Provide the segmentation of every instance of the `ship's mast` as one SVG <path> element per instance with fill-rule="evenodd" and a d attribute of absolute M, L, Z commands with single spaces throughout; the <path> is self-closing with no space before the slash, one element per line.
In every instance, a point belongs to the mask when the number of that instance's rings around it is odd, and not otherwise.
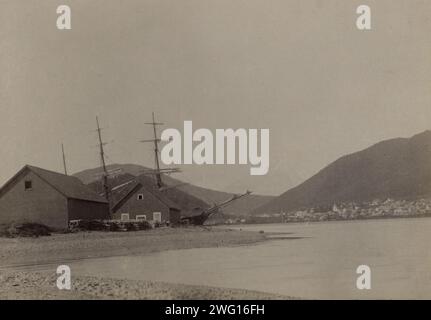
<path fill-rule="evenodd" d="M 146 172 L 154 175 L 155 177 L 157 187 L 161 190 L 164 185 L 162 179 L 162 173 L 168 174 L 175 172 L 179 172 L 179 168 L 170 168 L 162 169 L 160 168 L 159 151 L 159 142 L 161 141 L 157 134 L 157 126 L 165 125 L 163 123 L 155 121 L 155 115 L 152 111 L 152 122 L 147 122 L 144 124 L 153 126 L 153 139 L 142 140 L 139 142 L 147 143 L 149 142 L 154 144 L 155 169 Z"/>
<path fill-rule="evenodd" d="M 64 170 L 64 174 L 67 175 L 68 175 L 67 171 L 66 160 L 64 149 L 63 143 L 62 145 L 61 143 L 62 153 L 63 162 Z"/>
<path fill-rule="evenodd" d="M 101 133 L 102 129 L 100 127 L 98 118 L 96 115 L 97 130 L 99 142 L 99 149 L 103 172 L 102 179 L 103 186 L 105 197 L 109 204 L 109 209 L 111 214 L 110 192 L 108 182 L 108 173 L 105 160 L 105 154 L 103 146 L 107 144 L 108 143 L 103 142 L 102 139 Z"/>
<path fill-rule="evenodd" d="M 154 151 L 156 171 L 155 170 L 156 183 L 159 189 L 163 186 L 160 169 L 159 153 L 159 149 L 158 144 L 160 140 L 157 135 L 157 126 L 160 126 L 164 124 L 155 122 L 155 116 L 153 111 L 152 113 L 152 122 L 148 122 L 144 124 L 149 125 L 151 125 L 153 128 L 154 139 L 144 140 L 140 141 L 143 143 L 150 142 L 154 143 Z"/>

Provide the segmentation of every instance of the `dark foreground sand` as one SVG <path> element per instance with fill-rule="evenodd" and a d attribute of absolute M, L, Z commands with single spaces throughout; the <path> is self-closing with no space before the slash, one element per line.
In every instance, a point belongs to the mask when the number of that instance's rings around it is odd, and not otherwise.
<path fill-rule="evenodd" d="M 137 255 L 168 250 L 243 245 L 253 244 L 265 240 L 265 235 L 255 232 L 236 231 L 219 229 L 189 227 L 176 229 L 168 228 L 143 231 L 118 233 L 106 232 L 91 232 L 68 234 L 56 234 L 49 237 L 33 238 L 18 238 L 12 239 L 0 238 L 0 299 L 288 299 L 289 297 L 251 291 L 200 286 L 195 286 L 146 281 L 140 281 L 87 277 L 73 277 L 72 282 L 72 287 L 71 291 L 59 290 L 56 286 L 56 275 L 51 273 L 31 271 L 16 271 L 23 268 L 30 270 L 39 265 L 51 263 L 65 264 L 68 260 L 128 255 Z"/>
<path fill-rule="evenodd" d="M 51 273 L 41 272 L 14 272 L 12 273 L 5 273 L 0 275 L 0 299 L 61 299 L 63 300 L 74 299 L 165 299 L 184 300 L 195 299 L 199 300 L 204 299 L 240 299 L 244 300 L 257 299 L 290 299 L 285 296 L 246 290 L 218 288 L 202 286 L 195 286 L 146 281 L 137 281 L 88 277 L 74 277 L 72 280 L 72 286 L 71 290 L 59 290 L 56 286 L 56 276 Z"/>

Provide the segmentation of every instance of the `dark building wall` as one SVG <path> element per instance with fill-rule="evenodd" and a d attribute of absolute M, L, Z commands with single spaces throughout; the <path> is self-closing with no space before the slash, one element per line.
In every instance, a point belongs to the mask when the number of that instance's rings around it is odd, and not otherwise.
<path fill-rule="evenodd" d="M 170 220 L 169 220 L 171 224 L 178 224 L 180 222 L 181 216 L 181 211 L 176 209 L 171 209 L 170 212 Z"/>
<path fill-rule="evenodd" d="M 121 219 L 121 213 L 128 213 L 130 219 L 135 219 L 137 215 L 146 215 L 146 220 L 153 220 L 153 212 L 161 212 L 161 217 L 162 221 L 170 221 L 170 211 L 167 205 L 166 205 L 151 193 L 147 191 L 142 187 L 141 187 L 131 195 L 129 199 L 122 204 L 116 211 L 113 216 L 114 219 Z M 138 194 L 143 194 L 143 200 L 138 200 Z"/>
<path fill-rule="evenodd" d="M 68 204 L 69 220 L 80 220 L 78 219 L 86 220 L 101 219 L 105 220 L 110 219 L 109 213 L 109 209 L 108 204 L 82 200 L 76 199 L 68 199 Z"/>
<path fill-rule="evenodd" d="M 5 193 L 0 198 L 0 223 L 8 223 L 37 222 L 54 228 L 63 229 L 68 227 L 67 201 L 66 197 L 30 171 L 26 171 L 13 183 L 6 187 Z M 25 190 L 25 181 L 32 181 L 32 190 Z"/>

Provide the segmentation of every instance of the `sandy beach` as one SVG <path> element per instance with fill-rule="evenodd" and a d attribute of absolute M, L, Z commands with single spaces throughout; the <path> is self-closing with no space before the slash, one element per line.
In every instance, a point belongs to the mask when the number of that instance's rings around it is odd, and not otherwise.
<path fill-rule="evenodd" d="M 239 231 L 221 229 L 189 227 L 191 228 L 163 228 L 145 231 L 117 233 L 107 232 L 85 232 L 65 234 L 54 234 L 48 237 L 32 238 L 0 238 L 0 299 L 284 299 L 289 298 L 284 296 L 244 290 L 218 288 L 147 281 L 137 281 L 79 276 L 73 278 L 72 291 L 58 290 L 56 286 L 56 274 L 33 270 L 38 266 L 51 263 L 66 264 L 67 261 L 94 258 L 130 255 L 140 255 L 168 250 L 195 248 L 203 248 L 246 245 L 254 244 L 266 240 L 265 235 L 257 232 Z"/>
<path fill-rule="evenodd" d="M 54 234 L 48 237 L 30 238 L 0 238 L 0 268 L 22 265 L 33 265 L 61 262 L 66 262 L 70 260 L 130 255 L 138 255 L 168 250 L 227 246 L 251 244 L 266 240 L 265 235 L 256 232 L 236 231 L 226 229 L 194 227 L 186 228 L 161 228 L 143 231 L 127 232 L 84 232 L 64 234 Z"/>
<path fill-rule="evenodd" d="M 33 299 L 54 300 L 59 299 L 63 300 L 76 299 L 149 299 L 154 300 L 161 299 L 184 300 L 199 300 L 203 299 L 218 300 L 226 300 L 235 299 L 248 300 L 285 299 L 289 298 L 285 296 L 248 290 L 209 287 L 207 286 L 197 286 L 147 281 L 137 281 L 118 279 L 113 279 L 90 277 L 74 277 L 72 281 L 72 286 L 71 290 L 59 290 L 56 286 L 56 277 L 53 273 L 39 272 L 13 272 L 0 275 L 0 299 L 4 300 L 13 299 Z"/>

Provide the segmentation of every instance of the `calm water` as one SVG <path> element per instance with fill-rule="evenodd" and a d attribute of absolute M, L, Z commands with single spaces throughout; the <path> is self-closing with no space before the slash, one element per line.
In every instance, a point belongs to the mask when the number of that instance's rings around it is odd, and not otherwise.
<path fill-rule="evenodd" d="M 312 223 L 306 224 L 284 224 L 239 226 L 233 228 L 271 232 L 279 232 L 293 239 L 273 240 L 255 245 L 224 248 L 192 249 L 170 251 L 140 256 L 105 258 L 87 260 L 71 263 L 72 272 L 76 274 L 106 276 L 119 278 L 152 280 L 170 282 L 256 290 L 309 298 L 339 298 L 343 299 L 358 298 L 431 298 L 431 217 L 416 219 L 394 219 L 366 221 Z M 363 264 L 370 266 L 372 273 L 371 281 L 372 285 L 371 290 L 356 290 L 356 267 Z"/>

